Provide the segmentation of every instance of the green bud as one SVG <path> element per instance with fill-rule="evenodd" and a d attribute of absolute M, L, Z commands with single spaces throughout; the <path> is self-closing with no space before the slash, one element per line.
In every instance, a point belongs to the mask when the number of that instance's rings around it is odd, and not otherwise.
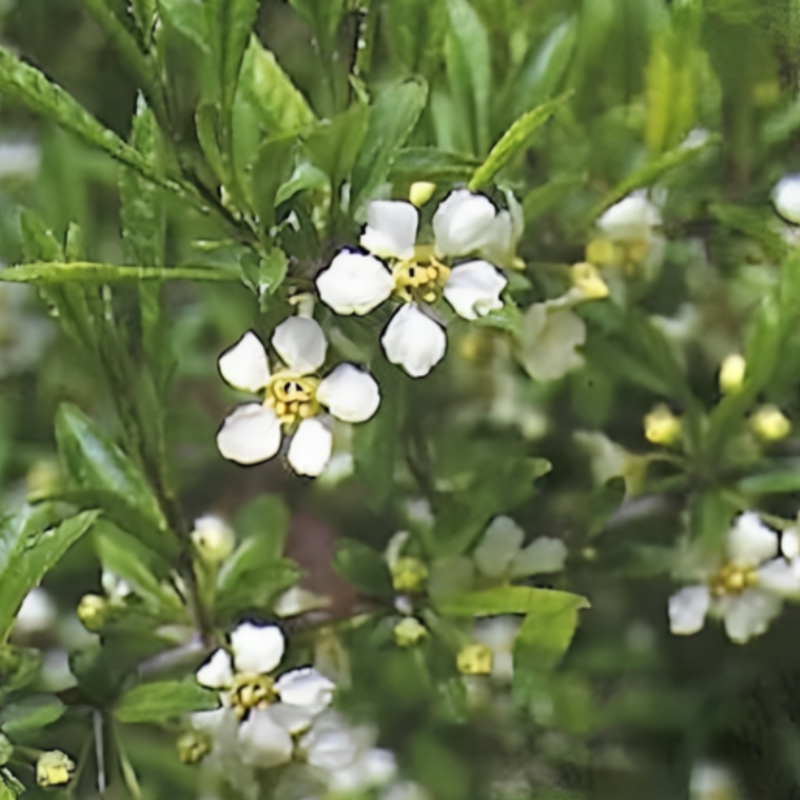
<path fill-rule="evenodd" d="M 91 594 L 87 594 L 82 597 L 77 609 L 77 614 L 81 622 L 88 631 L 95 633 L 99 632 L 104 626 L 108 616 L 109 606 L 108 600 L 102 596 Z"/>
<path fill-rule="evenodd" d="M 210 752 L 212 748 L 212 742 L 210 737 L 206 733 L 194 730 L 190 730 L 181 735 L 176 741 L 176 745 L 181 762 L 185 764 L 195 764 L 202 760 L 202 758 Z"/>
<path fill-rule="evenodd" d="M 392 581 L 395 591 L 412 593 L 422 591 L 430 574 L 427 565 L 418 558 L 410 557 L 400 557 L 391 568 Z"/>
<path fill-rule="evenodd" d="M 412 648 L 422 643 L 429 635 L 427 628 L 414 617 L 406 617 L 394 627 L 394 635 L 397 645 L 404 648 Z"/>

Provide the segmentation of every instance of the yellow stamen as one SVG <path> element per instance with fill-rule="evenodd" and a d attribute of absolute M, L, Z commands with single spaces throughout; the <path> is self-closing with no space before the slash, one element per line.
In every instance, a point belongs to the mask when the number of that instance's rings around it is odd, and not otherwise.
<path fill-rule="evenodd" d="M 277 699 L 277 694 L 274 688 L 274 680 L 267 675 L 236 675 L 231 696 L 231 702 L 238 720 L 243 720 L 253 708 L 265 708 Z"/>
<path fill-rule="evenodd" d="M 316 399 L 316 391 L 320 381 L 313 377 L 299 375 L 287 371 L 274 374 L 267 387 L 264 405 L 273 409 L 283 425 L 288 428 L 300 420 L 309 418 L 319 413 L 320 407 Z"/>

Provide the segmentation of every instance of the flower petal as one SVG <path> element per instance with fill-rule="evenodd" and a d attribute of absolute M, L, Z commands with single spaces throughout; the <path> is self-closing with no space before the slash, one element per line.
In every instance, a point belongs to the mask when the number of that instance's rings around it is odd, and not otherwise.
<path fill-rule="evenodd" d="M 474 552 L 474 562 L 484 575 L 494 578 L 499 578 L 505 574 L 514 558 L 518 553 L 524 539 L 524 532 L 512 519 L 506 516 L 497 516 L 490 523 Z"/>
<path fill-rule="evenodd" d="M 781 598 L 773 594 L 755 589 L 747 589 L 740 595 L 732 599 L 724 614 L 724 622 L 727 634 L 732 641 L 738 644 L 743 644 L 753 637 L 763 634 L 772 620 L 780 611 L 782 603 Z"/>
<path fill-rule="evenodd" d="M 282 727 L 292 735 L 300 733 L 308 729 L 312 724 L 315 716 L 309 709 L 299 706 L 290 705 L 282 702 L 278 702 L 270 705 L 270 710 L 271 716 L 274 722 Z"/>
<path fill-rule="evenodd" d="M 727 548 L 729 556 L 737 565 L 749 567 L 753 567 L 773 558 L 778 554 L 779 542 L 777 534 L 761 522 L 759 516 L 753 512 L 746 512 L 736 517 L 727 537 Z"/>
<path fill-rule="evenodd" d="M 778 213 L 787 220 L 796 224 L 800 223 L 800 175 L 795 174 L 786 176 L 779 181 L 774 188 L 771 196 L 775 207 Z"/>
<path fill-rule="evenodd" d="M 311 667 L 305 667 L 289 671 L 283 674 L 275 684 L 275 688 L 280 696 L 282 702 L 294 706 L 306 708 L 315 715 L 320 713 L 331 704 L 333 692 L 336 687 L 333 682 Z"/>
<path fill-rule="evenodd" d="M 511 571 L 511 577 L 520 577 L 561 571 L 568 553 L 566 545 L 560 539 L 541 537 L 536 539 L 521 551 L 513 560 Z"/>
<path fill-rule="evenodd" d="M 782 532 L 780 540 L 780 547 L 782 555 L 788 559 L 795 559 L 800 553 L 800 536 L 795 528 L 789 528 Z"/>
<path fill-rule="evenodd" d="M 387 359 L 392 363 L 402 366 L 409 375 L 416 378 L 425 376 L 444 356 L 446 349 L 446 336 L 442 327 L 427 316 L 414 304 L 407 304 L 397 311 L 388 324 L 382 336 L 381 340 Z"/>
<path fill-rule="evenodd" d="M 247 390 L 256 393 L 268 384 L 270 377 L 270 371 L 266 351 L 263 344 L 253 331 L 247 331 L 236 344 L 221 355 L 218 361 L 219 370 L 223 378 L 233 387 Z"/>
<path fill-rule="evenodd" d="M 520 348 L 520 357 L 523 366 L 531 377 L 539 381 L 547 381 L 560 378 L 582 363 L 582 358 L 574 349 L 585 342 L 586 330 L 584 321 L 567 308 L 550 311 L 543 302 L 530 307 L 524 315 Z"/>
<path fill-rule="evenodd" d="M 330 776 L 330 790 L 336 794 L 353 795 L 384 784 L 393 778 L 397 770 L 396 760 L 393 753 L 383 749 L 371 748 L 365 752 L 359 754 L 349 766 L 334 770 Z"/>
<path fill-rule="evenodd" d="M 270 768 L 287 762 L 292 758 L 293 744 L 290 733 L 273 719 L 269 709 L 265 710 L 255 709 L 240 726 L 238 736 L 241 759 L 246 765 L 264 768 Z"/>
<path fill-rule="evenodd" d="M 242 623 L 231 633 L 231 647 L 233 651 L 235 668 L 239 672 L 253 674 L 265 674 L 270 672 L 278 666 L 283 656 L 285 649 L 285 641 L 282 631 L 275 625 L 266 625 L 262 626 L 249 623 Z"/>
<path fill-rule="evenodd" d="M 326 424 L 317 417 L 303 420 L 292 438 L 287 457 L 290 464 L 297 474 L 316 477 L 323 471 L 331 456 L 333 439 L 332 433 Z"/>
<path fill-rule="evenodd" d="M 196 680 L 203 686 L 214 689 L 221 689 L 230 687 L 233 682 L 233 670 L 231 657 L 225 649 L 219 648 L 213 654 L 210 659 L 199 668 L 196 673 Z"/>
<path fill-rule="evenodd" d="M 217 435 L 217 446 L 223 457 L 238 463 L 246 465 L 258 463 L 272 458 L 279 451 L 281 440 L 280 422 L 274 411 L 257 403 L 240 405 L 227 417 Z"/>
<path fill-rule="evenodd" d="M 471 253 L 489 244 L 493 239 L 496 208 L 487 197 L 464 190 L 457 190 L 450 193 L 436 210 L 432 221 L 435 239 L 435 250 L 438 255 L 454 257 Z"/>
<path fill-rule="evenodd" d="M 796 560 L 788 561 L 782 558 L 776 558 L 764 564 L 757 570 L 758 584 L 759 588 L 772 592 L 786 598 L 800 599 L 800 561 Z"/>
<path fill-rule="evenodd" d="M 282 360 L 290 370 L 303 374 L 307 374 L 316 370 L 324 363 L 327 347 L 327 342 L 321 327 L 315 320 L 305 317 L 294 316 L 287 319 L 276 328 L 271 341 Z"/>
<path fill-rule="evenodd" d="M 394 289 L 394 281 L 390 272 L 381 261 L 370 255 L 342 251 L 333 260 L 329 268 L 320 273 L 316 280 L 316 284 L 321 300 L 333 309 L 337 314 L 344 315 L 356 314 L 361 315 L 367 314 L 388 298 Z"/>
<path fill-rule="evenodd" d="M 669 598 L 669 607 L 670 629 L 673 634 L 682 635 L 690 635 L 696 633 L 702 629 L 706 615 L 709 609 L 711 598 L 709 588 L 704 585 L 685 587 Z"/>
<path fill-rule="evenodd" d="M 444 296 L 456 312 L 465 319 L 474 320 L 492 310 L 502 308 L 503 304 L 499 296 L 507 284 L 507 279 L 494 267 L 486 261 L 477 260 L 461 264 L 453 268 L 443 289 Z"/>
<path fill-rule="evenodd" d="M 346 363 L 338 365 L 319 385 L 316 392 L 316 399 L 329 409 L 333 416 L 343 421 L 353 423 L 364 422 L 374 415 L 380 403 L 380 394 L 378 385 L 370 374 Z"/>
<path fill-rule="evenodd" d="M 375 201 L 368 204 L 367 211 L 367 226 L 360 240 L 361 247 L 382 258 L 394 258 L 405 260 L 413 257 L 419 219 L 418 211 L 411 203 L 400 201 Z"/>
<path fill-rule="evenodd" d="M 649 238 L 652 227 L 661 223 L 661 217 L 657 207 L 647 199 L 645 195 L 637 192 L 626 197 L 606 210 L 597 221 L 597 225 L 610 240 L 623 242 L 628 241 L 645 240 Z"/>

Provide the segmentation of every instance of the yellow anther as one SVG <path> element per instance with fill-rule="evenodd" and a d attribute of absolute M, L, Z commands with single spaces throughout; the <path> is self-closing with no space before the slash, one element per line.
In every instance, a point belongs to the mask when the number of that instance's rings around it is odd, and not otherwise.
<path fill-rule="evenodd" d="M 420 207 L 429 201 L 436 189 L 436 183 L 421 181 L 412 184 L 409 191 L 409 200 L 415 207 Z"/>
<path fill-rule="evenodd" d="M 456 661 L 458 670 L 461 674 L 468 675 L 487 675 L 491 674 L 493 663 L 493 654 L 491 648 L 485 644 L 479 643 L 473 643 L 462 648 L 457 655 Z"/>
<path fill-rule="evenodd" d="M 742 387 L 746 370 L 746 362 L 743 356 L 739 354 L 731 354 L 724 359 L 721 365 L 719 376 L 719 383 L 720 391 L 725 394 L 736 392 Z"/>
<path fill-rule="evenodd" d="M 212 741 L 209 735 L 205 732 L 192 730 L 186 732 L 180 736 L 176 742 L 176 746 L 181 762 L 187 764 L 196 764 L 206 755 L 212 750 Z"/>
<path fill-rule="evenodd" d="M 103 627 L 107 619 L 109 611 L 109 603 L 107 599 L 101 596 L 93 594 L 85 594 L 80 601 L 77 610 L 77 616 L 85 628 L 89 631 L 95 633 L 100 631 Z"/>
<path fill-rule="evenodd" d="M 598 238 L 591 241 L 587 244 L 585 253 L 586 261 L 592 264 L 602 266 L 607 266 L 617 264 L 623 259 L 622 249 L 608 239 L 602 238 Z"/>
<path fill-rule="evenodd" d="M 395 626 L 393 631 L 395 640 L 398 646 L 405 648 L 411 648 L 417 646 L 427 639 L 429 635 L 427 628 L 418 620 L 414 617 L 405 617 Z"/>
<path fill-rule="evenodd" d="M 672 445 L 679 440 L 681 433 L 681 419 L 674 415 L 666 405 L 660 404 L 644 417 L 644 431 L 646 439 L 654 444 L 663 445 Z"/>
<path fill-rule="evenodd" d="M 277 693 L 274 687 L 274 681 L 271 677 L 264 675 L 237 675 L 231 695 L 231 701 L 236 717 L 240 720 L 244 719 L 253 708 L 266 707 L 277 699 Z"/>
<path fill-rule="evenodd" d="M 775 406 L 770 404 L 763 406 L 756 410 L 749 420 L 751 428 L 760 438 L 767 442 L 779 441 L 787 437 L 791 431 L 791 424 L 787 417 Z"/>
<path fill-rule="evenodd" d="M 395 292 L 403 301 L 413 301 L 431 303 L 435 301 L 443 288 L 449 276 L 450 270 L 436 259 L 433 250 L 430 246 L 415 247 L 415 254 L 412 259 L 397 263 L 393 268 L 392 272 L 395 284 Z"/>
<path fill-rule="evenodd" d="M 38 785 L 44 787 L 64 786 L 68 784 L 75 770 L 75 763 L 62 751 L 55 750 L 43 753 L 39 758 L 36 765 L 36 777 Z"/>
<path fill-rule="evenodd" d="M 730 563 L 723 565 L 711 578 L 709 584 L 713 596 L 721 597 L 725 595 L 736 595 L 741 593 L 744 589 L 757 583 L 758 579 L 757 571 L 753 568 L 740 566 Z"/>
<path fill-rule="evenodd" d="M 581 290 L 588 299 L 601 299 L 609 296 L 609 288 L 594 265 L 588 262 L 581 262 L 573 265 L 570 270 L 572 283 L 577 288 Z"/>
<path fill-rule="evenodd" d="M 429 571 L 427 565 L 418 558 L 410 557 L 400 557 L 391 569 L 393 588 L 399 592 L 419 592 L 424 588 L 429 575 Z"/>
<path fill-rule="evenodd" d="M 293 373 L 284 372 L 274 374 L 267 387 L 264 405 L 273 409 L 283 425 L 289 428 L 299 420 L 311 417 L 319 413 L 320 408 L 316 398 L 316 391 L 320 381 L 316 378 L 307 376 L 299 376 Z"/>

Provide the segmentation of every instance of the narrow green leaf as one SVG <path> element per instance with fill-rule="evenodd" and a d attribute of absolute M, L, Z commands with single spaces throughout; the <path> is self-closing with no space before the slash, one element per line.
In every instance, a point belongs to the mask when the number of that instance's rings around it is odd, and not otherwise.
<path fill-rule="evenodd" d="M 709 210 L 712 215 L 724 225 L 751 238 L 760 244 L 766 256 L 772 261 L 778 263 L 787 258 L 791 250 L 789 245 L 773 226 L 774 217 L 770 211 L 745 208 L 740 206 L 717 204 L 711 204 Z"/>
<path fill-rule="evenodd" d="M 493 147 L 486 159 L 476 170 L 468 185 L 469 190 L 475 191 L 481 188 L 491 181 L 500 170 L 518 153 L 525 147 L 530 137 L 550 119 L 557 108 L 563 104 L 571 95 L 570 92 L 529 111 L 517 120 L 513 124 Z"/>
<path fill-rule="evenodd" d="M 354 103 L 345 111 L 328 120 L 323 120 L 314 127 L 307 140 L 306 144 L 312 163 L 324 172 L 329 178 L 332 187 L 337 190 L 350 173 L 365 137 L 369 119 L 369 106 L 359 103 Z"/>
<path fill-rule="evenodd" d="M 47 695 L 39 694 L 30 696 L 4 706 L 0 712 L 0 729 L 5 735 L 14 736 L 42 728 L 60 719 L 66 710 L 66 706 L 54 695 Z"/>
<path fill-rule="evenodd" d="M 124 723 L 141 723 L 162 721 L 195 712 L 215 710 L 220 706 L 219 693 L 202 687 L 192 677 L 181 681 L 167 681 L 144 684 L 135 687 L 122 696 L 114 711 L 116 719 Z"/>
<path fill-rule="evenodd" d="M 366 595 L 374 597 L 385 597 L 392 594 L 392 581 L 387 564 L 383 557 L 373 549 L 362 543 L 351 539 L 344 538 L 336 541 L 333 559 L 333 565 L 336 572 L 358 591 Z"/>
<path fill-rule="evenodd" d="M 761 474 L 749 476 L 739 481 L 738 487 L 744 493 L 753 495 L 766 494 L 778 494 L 800 492 L 800 470 L 780 470 Z"/>
<path fill-rule="evenodd" d="M 275 494 L 263 494 L 244 507 L 237 515 L 234 521 L 234 527 L 241 538 L 257 538 L 259 551 L 267 560 L 279 560 L 283 555 L 290 522 L 290 512 L 282 498 Z"/>
<path fill-rule="evenodd" d="M 268 610 L 277 596 L 296 583 L 301 578 L 301 573 L 296 563 L 288 558 L 276 558 L 269 550 L 261 548 L 258 537 L 251 537 L 243 542 L 236 551 L 224 564 L 218 576 L 215 609 L 218 614 L 231 618 L 250 609 Z"/>
<path fill-rule="evenodd" d="M 0 282 L 43 284 L 85 283 L 90 284 L 113 284 L 123 282 L 160 281 L 171 280 L 197 282 L 219 282 L 234 283 L 240 280 L 238 273 L 211 267 L 182 267 L 168 268 L 129 266 L 119 266 L 107 264 L 74 262 L 72 263 L 35 263 L 0 269 Z"/>
<path fill-rule="evenodd" d="M 250 183 L 250 190 L 253 206 L 258 218 L 259 224 L 263 230 L 269 231 L 275 221 L 275 210 L 277 193 L 283 183 L 291 176 L 294 164 L 293 152 L 298 138 L 294 135 L 284 135 L 266 139 L 259 148 Z"/>
<path fill-rule="evenodd" d="M 446 596 L 437 601 L 437 609 L 442 615 L 473 617 L 492 616 L 500 614 L 523 614 L 536 613 L 537 610 L 572 606 L 576 608 L 588 608 L 590 603 L 584 598 L 570 593 L 546 589 L 521 586 L 504 586 L 455 596 Z"/>
<path fill-rule="evenodd" d="M 269 301 L 269 298 L 280 288 L 287 274 L 288 266 L 288 260 L 286 255 L 280 248 L 272 248 L 266 257 L 259 262 L 258 281 L 258 291 L 263 309 Z"/>
<path fill-rule="evenodd" d="M 473 174 L 475 168 L 479 163 L 477 159 L 473 157 L 449 152 L 430 147 L 411 147 L 397 151 L 395 156 L 390 173 L 392 177 L 400 178 L 409 182 L 420 181 L 446 181 L 465 180 Z"/>

